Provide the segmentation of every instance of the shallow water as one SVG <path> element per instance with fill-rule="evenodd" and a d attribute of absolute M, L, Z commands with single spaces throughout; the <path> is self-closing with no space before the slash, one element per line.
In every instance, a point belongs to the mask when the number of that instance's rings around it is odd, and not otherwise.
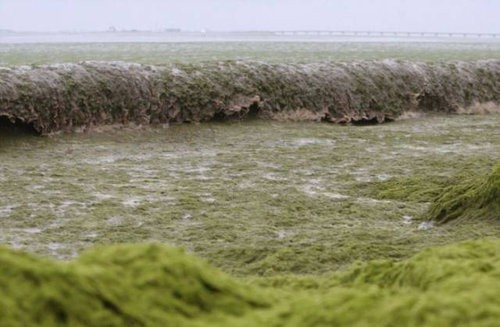
<path fill-rule="evenodd" d="M 281 63 L 300 63 L 328 61 L 377 60 L 392 58 L 404 60 L 429 61 L 500 59 L 500 42 L 496 39 L 439 39 L 429 40 L 405 38 L 392 39 L 362 38 L 353 39 L 343 38 L 324 39 L 316 43 L 314 39 L 280 38 L 266 41 L 260 40 L 234 40 L 220 39 L 209 42 L 178 42 L 166 39 L 156 42 L 147 38 L 133 40 L 125 38 L 118 42 L 107 42 L 103 40 L 80 39 L 80 42 L 67 43 L 62 39 L 47 40 L 38 36 L 38 43 L 33 43 L 29 38 L 18 38 L 19 43 L 13 38 L 2 37 L 0 41 L 0 66 L 43 64 L 94 60 L 105 61 L 125 61 L 159 65 L 182 62 L 196 63 L 212 61 L 235 60 L 248 60 Z"/>

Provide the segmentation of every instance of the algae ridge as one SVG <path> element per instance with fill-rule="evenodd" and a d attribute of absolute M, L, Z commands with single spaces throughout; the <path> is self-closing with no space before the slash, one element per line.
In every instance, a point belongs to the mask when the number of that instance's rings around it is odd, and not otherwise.
<path fill-rule="evenodd" d="M 238 120 L 254 117 L 282 119 L 287 117 L 341 123 L 373 124 L 394 120 L 408 111 L 453 113 L 478 104 L 491 103 L 495 105 L 500 99 L 498 84 L 500 73 L 500 60 L 488 60 L 430 63 L 390 60 L 347 62 L 324 62 L 301 64 L 274 64 L 263 62 L 249 62 L 236 60 L 195 64 L 173 64 L 165 66 L 153 66 L 122 62 L 91 62 L 71 63 L 43 66 L 24 66 L 0 69 L 0 118 L 21 121 L 41 134 L 72 130 L 87 129 L 93 126 L 116 124 L 152 125 L 217 120 Z"/>

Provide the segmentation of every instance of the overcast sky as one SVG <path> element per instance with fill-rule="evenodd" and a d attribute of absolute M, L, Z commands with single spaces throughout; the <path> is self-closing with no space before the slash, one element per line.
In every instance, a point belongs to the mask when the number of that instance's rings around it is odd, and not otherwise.
<path fill-rule="evenodd" d="M 77 30 L 86 31 L 107 29 L 110 25 L 120 29 L 141 29 L 180 28 L 184 30 L 319 30 L 433 31 L 446 32 L 500 32 L 500 0 L 307 0 L 129 0 L 0 0 L 0 29 L 46 31 Z"/>

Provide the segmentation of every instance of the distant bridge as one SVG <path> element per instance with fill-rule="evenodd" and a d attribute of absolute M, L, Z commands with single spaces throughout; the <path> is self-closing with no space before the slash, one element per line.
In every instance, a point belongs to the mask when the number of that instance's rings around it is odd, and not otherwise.
<path fill-rule="evenodd" d="M 336 31 L 328 30 L 285 30 L 281 31 L 268 32 L 278 36 L 373 36 L 386 37 L 390 36 L 397 37 L 434 37 L 479 38 L 500 38 L 500 33 L 463 33 L 455 32 L 451 33 L 439 32 L 408 32 L 402 31 L 398 32 L 390 31 L 354 31 L 340 30 Z"/>

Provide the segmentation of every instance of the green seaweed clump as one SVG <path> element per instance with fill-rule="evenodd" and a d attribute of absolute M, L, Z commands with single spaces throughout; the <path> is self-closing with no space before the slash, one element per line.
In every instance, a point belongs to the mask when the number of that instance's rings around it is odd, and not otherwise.
<path fill-rule="evenodd" d="M 435 176 L 431 179 L 420 176 L 416 177 L 410 176 L 412 177 L 405 177 L 393 178 L 386 180 L 360 184 L 367 189 L 367 195 L 382 199 L 396 200 L 421 203 L 422 202 L 427 202 L 440 193 L 443 186 L 448 182 L 448 178 L 437 177 Z M 364 191 L 360 186 L 361 192 Z"/>
<path fill-rule="evenodd" d="M 494 326 L 500 319 L 500 241 L 492 239 L 464 242 L 425 250 L 409 259 L 401 261 L 380 260 L 356 264 L 346 270 L 323 276 L 302 276 L 290 275 L 267 278 L 257 277 L 241 280 L 233 279 L 204 263 L 177 250 L 153 244 L 108 246 L 89 250 L 72 263 L 59 263 L 6 248 L 0 248 L 0 326 L 238 326 Z"/>
<path fill-rule="evenodd" d="M 433 201 L 427 213 L 427 218 L 438 223 L 444 223 L 459 219 L 500 220 L 500 163 L 497 163 L 492 172 L 486 176 L 474 179 L 466 180 L 460 183 L 446 187 Z"/>
<path fill-rule="evenodd" d="M 266 326 L 491 326 L 496 325 L 500 318 L 500 242 L 496 239 L 464 242 L 447 246 L 427 249 L 407 260 L 399 261 L 380 260 L 356 265 L 344 272 L 339 272 L 316 281 L 316 285 L 304 281 L 302 276 L 290 283 L 290 277 L 285 278 L 286 282 L 298 287 L 294 289 L 295 299 L 275 310 L 273 319 L 265 314 L 259 317 Z M 282 286 L 278 278 L 273 278 L 268 284 Z M 300 295 L 300 289 L 303 285 L 312 288 Z"/>
<path fill-rule="evenodd" d="M 200 321 L 212 314 L 239 315 L 252 306 L 266 306 L 265 301 L 253 294 L 247 286 L 238 284 L 224 274 L 195 258 L 185 255 L 181 250 L 169 248 L 155 244 L 119 245 L 93 249 L 82 254 L 76 261 L 69 263 L 60 263 L 12 250 L 4 247 L 0 248 L 0 326 L 157 326 L 188 325 L 189 321 L 195 318 Z"/>

